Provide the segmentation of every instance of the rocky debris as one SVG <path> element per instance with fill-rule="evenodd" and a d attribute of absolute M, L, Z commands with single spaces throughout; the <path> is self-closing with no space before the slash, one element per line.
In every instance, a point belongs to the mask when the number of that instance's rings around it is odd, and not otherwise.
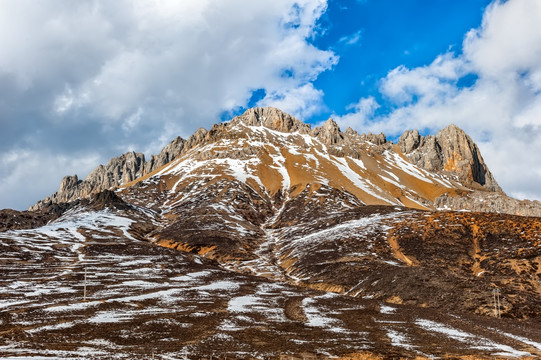
<path fill-rule="evenodd" d="M 30 211 L 18 211 L 10 209 L 0 210 L 0 232 L 11 230 L 26 229 L 30 229 L 45 225 L 49 221 L 52 219 L 51 214 L 39 211 L 40 212 Z"/>
<path fill-rule="evenodd" d="M 467 210 L 477 212 L 492 212 L 525 216 L 536 217 L 541 217 L 541 201 L 519 200 L 509 197 L 502 193 L 497 192 L 475 191 L 471 191 L 460 196 L 451 196 L 444 194 L 436 198 L 434 202 L 434 206 L 439 209 L 444 209 L 460 211 L 461 210 Z"/>
<path fill-rule="evenodd" d="M 249 109 L 243 114 L 232 120 L 235 121 L 239 121 L 250 126 L 263 126 L 276 131 L 292 133 L 297 131 L 303 134 L 309 134 L 311 129 L 310 125 L 302 122 L 290 115 L 274 107 L 266 107 L 262 108 L 258 107 Z"/>
<path fill-rule="evenodd" d="M 67 210 L 81 206 L 97 211 L 105 209 L 129 210 L 133 208 L 117 195 L 114 191 L 108 190 L 102 190 L 101 192 L 91 194 L 89 199 L 78 199 L 68 202 L 55 203 L 51 201 L 42 203 L 40 209 L 25 211 L 18 211 L 10 209 L 0 210 L 0 232 L 9 230 L 30 229 L 37 228 L 46 224 L 62 216 Z M 69 176 L 64 178 L 60 188 L 66 191 L 71 191 L 80 182 L 76 176 Z"/>
<path fill-rule="evenodd" d="M 455 125 L 450 125 L 439 131 L 436 136 L 430 135 L 425 137 L 419 134 L 418 130 L 409 130 L 403 133 L 398 142 L 398 146 L 411 162 L 430 172 L 445 172 L 457 175 L 462 183 L 467 186 L 475 188 L 482 187 L 490 191 L 501 192 L 502 190 L 497 183 L 487 166 L 482 157 L 479 149 L 470 137 L 461 129 Z"/>
<path fill-rule="evenodd" d="M 167 358 L 214 359 L 339 359 L 347 360 L 388 359 L 467 359 L 540 358 L 541 323 L 538 318 L 518 319 L 509 316 L 509 301 L 517 302 L 504 288 L 501 293 L 503 315 L 501 319 L 487 314 L 477 315 L 463 310 L 464 305 L 450 306 L 456 297 L 468 296 L 473 300 L 467 304 L 491 309 L 491 288 L 484 279 L 480 284 L 451 276 L 439 278 L 419 267 L 393 266 L 382 261 L 362 262 L 360 253 L 328 263 L 334 252 L 324 252 L 316 240 L 308 250 L 317 253 L 309 267 L 316 265 L 322 280 L 329 275 L 328 268 L 343 279 L 358 277 L 353 284 L 371 289 L 371 293 L 340 295 L 309 289 L 301 283 L 289 284 L 227 270 L 202 256 L 160 247 L 134 232 L 132 222 L 151 221 L 127 216 L 121 211 L 78 211 L 44 229 L 0 234 L 1 253 L 0 266 L 0 291 L 2 310 L 0 314 L 0 357 L 14 359 L 77 358 L 100 359 L 126 358 L 133 359 Z M 434 247 L 427 237 L 428 250 L 412 241 L 400 243 L 407 254 L 418 253 L 421 262 L 429 265 L 445 259 L 450 245 L 444 242 Z M 417 302 L 426 296 L 448 304 L 443 309 L 419 306 Z M 379 293 L 397 294 L 380 300 L 381 294 L 370 298 L 369 294 Z M 351 244 L 339 237 L 337 241 L 343 245 L 356 246 L 360 241 Z M 468 256 L 467 251 L 456 251 L 452 255 Z M 365 215 L 370 217 L 370 209 L 358 208 Z M 325 228 L 327 222 L 321 218 L 317 225 Z M 539 307 L 539 302 L 533 299 L 528 306 Z M 337 263 L 347 269 L 337 274 Z M 370 276 L 366 282 L 360 271 Z M 355 263 L 348 270 L 348 261 Z M 342 245 L 337 251 L 348 250 Z M 189 231 L 188 225 L 180 231 Z"/>
<path fill-rule="evenodd" d="M 10 230 L 31 229 L 46 225 L 47 223 L 56 219 L 63 215 L 69 209 L 78 204 L 78 202 L 72 203 L 51 203 L 41 209 L 33 211 L 19 211 L 8 209 L 0 210 L 0 232 Z"/>
<path fill-rule="evenodd" d="M 443 309 L 487 316 L 494 316 L 490 295 L 495 286 L 501 289 L 506 301 L 502 311 L 505 317 L 520 319 L 536 319 L 541 313 L 541 304 L 535 300 L 541 293 L 538 262 L 541 255 L 541 218 L 485 213 L 441 211 L 430 212 L 387 206 L 335 206 L 344 201 L 344 193 L 324 190 L 325 194 L 305 192 L 287 202 L 272 226 L 277 256 L 285 274 L 312 288 L 396 303 Z"/>

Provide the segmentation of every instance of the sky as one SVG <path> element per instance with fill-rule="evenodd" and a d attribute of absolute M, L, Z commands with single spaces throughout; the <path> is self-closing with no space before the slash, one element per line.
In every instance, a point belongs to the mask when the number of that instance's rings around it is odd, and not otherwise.
<path fill-rule="evenodd" d="M 382 132 L 395 141 L 406 129 L 419 129 L 423 135 L 432 134 L 452 123 L 464 129 L 478 145 L 485 160 L 505 193 L 516 198 L 541 199 L 541 1 L 537 0 L 342 0 L 181 0 L 80 0 L 0 0 L 0 208 L 24 209 L 56 191 L 63 176 L 76 174 L 82 179 L 99 164 L 128 151 L 156 154 L 176 136 L 189 137 L 197 128 L 228 120 L 252 106 L 275 106 L 315 126 L 332 116 L 344 131 L 348 126 L 360 132 Z"/>

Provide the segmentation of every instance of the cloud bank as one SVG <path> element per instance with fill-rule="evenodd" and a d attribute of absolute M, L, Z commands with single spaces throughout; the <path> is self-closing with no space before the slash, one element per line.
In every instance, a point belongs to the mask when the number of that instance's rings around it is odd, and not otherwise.
<path fill-rule="evenodd" d="M 221 1 L 199 0 L 167 1 L 120 0 L 116 1 L 20 0 L 16 1 L 0 0 L 0 148 L 0 208 L 9 207 L 22 208 L 55 191 L 62 175 L 77 173 L 83 176 L 99 163 L 130 149 L 154 153 L 177 135 L 188 136 L 198 127 L 209 126 L 218 120 L 221 113 L 246 106 L 254 90 L 263 89 L 266 95 L 259 103 L 277 105 L 298 116 L 308 116 L 322 107 L 322 92 L 310 84 L 320 73 L 331 68 L 339 60 L 333 52 L 316 48 L 310 41 L 319 31 L 316 24 L 328 4 L 323 0 L 250 1 L 232 0 Z"/>

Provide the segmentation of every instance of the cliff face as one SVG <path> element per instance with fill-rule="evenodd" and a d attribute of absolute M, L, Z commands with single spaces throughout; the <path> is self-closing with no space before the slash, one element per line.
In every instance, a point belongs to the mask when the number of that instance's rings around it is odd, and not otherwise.
<path fill-rule="evenodd" d="M 290 115 L 276 108 L 270 107 L 266 107 L 264 108 L 254 108 L 248 109 L 245 113 L 237 117 L 232 121 L 239 121 L 249 126 L 262 126 L 276 131 L 292 133 L 297 131 L 303 134 L 309 134 L 311 126 L 302 122 Z"/>
<path fill-rule="evenodd" d="M 164 147 L 158 155 L 152 155 L 148 162 L 145 163 L 144 170 L 144 174 L 147 174 L 157 169 L 175 159 L 182 151 L 186 143 L 186 141 L 179 136 L 170 143 Z"/>
<path fill-rule="evenodd" d="M 491 173 L 483 159 L 479 149 L 470 137 L 462 130 L 455 125 L 450 125 L 439 131 L 436 136 L 429 135 L 425 137 L 420 135 L 417 130 L 410 130 L 403 133 L 398 142 L 398 145 L 400 149 L 412 163 L 430 172 L 444 172 L 456 175 L 463 184 L 469 187 L 476 188 L 483 188 L 490 191 L 497 192 L 503 192 Z"/>

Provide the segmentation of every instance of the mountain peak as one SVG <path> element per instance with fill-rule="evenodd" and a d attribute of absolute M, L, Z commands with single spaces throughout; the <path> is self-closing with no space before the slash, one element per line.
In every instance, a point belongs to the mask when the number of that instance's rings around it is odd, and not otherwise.
<path fill-rule="evenodd" d="M 295 132 L 299 132 L 303 134 L 308 134 L 311 128 L 309 124 L 304 123 L 279 109 L 272 107 L 255 107 L 247 110 L 241 115 L 232 120 L 235 121 L 239 121 L 250 126 L 263 126 L 273 130 L 289 133 Z"/>
<path fill-rule="evenodd" d="M 490 191 L 502 192 L 502 190 L 491 173 L 483 159 L 479 149 L 469 135 L 455 124 L 451 124 L 442 129 L 434 137 L 433 135 L 423 136 L 419 134 L 418 130 L 407 130 L 399 137 L 398 146 L 412 163 L 423 168 L 428 171 L 435 172 L 447 172 L 456 175 L 463 184 L 475 188 L 483 188 Z"/>
<path fill-rule="evenodd" d="M 337 123 L 330 117 L 321 127 L 317 127 L 312 131 L 312 135 L 316 137 L 325 144 L 329 145 L 332 144 L 336 144 L 340 142 L 344 139 L 344 135 L 341 131 Z"/>

